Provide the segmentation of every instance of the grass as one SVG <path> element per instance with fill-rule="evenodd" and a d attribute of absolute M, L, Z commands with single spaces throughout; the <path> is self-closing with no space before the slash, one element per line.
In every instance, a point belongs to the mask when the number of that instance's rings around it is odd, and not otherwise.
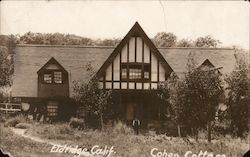
<path fill-rule="evenodd" d="M 120 156 L 129 157 L 140 156 L 144 157 L 150 156 L 150 150 L 153 148 L 157 148 L 162 151 L 165 150 L 170 153 L 177 153 L 182 157 L 186 151 L 190 151 L 198 153 L 200 150 L 205 151 L 212 152 L 215 154 L 224 154 L 228 157 L 238 157 L 242 156 L 247 151 L 249 147 L 247 139 L 233 138 L 230 136 L 223 137 L 219 137 L 211 143 L 207 143 L 205 139 L 201 139 L 197 142 L 190 140 L 193 142 L 187 142 L 181 138 L 172 137 L 168 137 L 164 135 L 148 134 L 147 136 L 141 135 L 134 135 L 130 128 L 126 127 L 121 124 L 117 124 L 116 126 L 111 128 L 107 128 L 103 131 L 86 130 L 80 131 L 81 130 L 72 129 L 66 124 L 55 124 L 51 125 L 47 124 L 42 124 L 34 126 L 28 130 L 28 134 L 31 134 L 46 139 L 62 141 L 66 144 L 71 145 L 77 145 L 80 147 L 86 147 L 90 148 L 95 145 L 106 146 L 114 146 L 115 151 L 118 152 L 113 156 Z"/>
<path fill-rule="evenodd" d="M 50 153 L 50 150 L 52 146 L 48 144 L 35 142 L 32 141 L 23 137 L 21 137 L 12 133 L 12 132 L 9 127 L 4 127 L 1 123 L 0 126 L 0 147 L 4 153 L 8 152 L 14 157 L 52 157 L 50 156 L 56 157 L 63 156 L 61 157 L 66 157 L 69 155 L 59 154 Z"/>
<path fill-rule="evenodd" d="M 5 120 L 4 125 L 4 126 L 15 127 L 17 124 L 22 123 L 31 123 L 31 121 L 25 116 L 21 114 L 17 115 L 13 117 L 11 117 Z"/>
<path fill-rule="evenodd" d="M 170 137 L 163 135 L 158 135 L 153 132 L 149 132 L 143 135 L 139 135 L 137 136 L 133 134 L 133 130 L 120 122 L 119 122 L 114 126 L 107 126 L 103 131 L 95 130 L 89 130 L 85 129 L 83 130 L 73 129 L 68 123 L 47 124 L 31 123 L 27 124 L 27 120 L 22 117 L 16 117 L 7 121 L 9 125 L 0 124 L 0 148 L 5 152 L 10 152 L 15 157 L 55 157 L 60 156 L 64 157 L 69 156 L 73 156 L 72 154 L 50 153 L 52 145 L 44 143 L 35 142 L 29 139 L 13 134 L 11 130 L 6 126 L 16 126 L 20 125 L 19 128 L 27 128 L 26 134 L 38 137 L 44 140 L 49 141 L 63 145 L 64 144 L 75 146 L 77 145 L 82 148 L 91 148 L 96 145 L 103 147 L 108 146 L 113 146 L 116 153 L 113 157 L 148 157 L 152 148 L 156 148 L 160 151 L 166 150 L 169 153 L 176 153 L 183 157 L 186 151 L 191 151 L 198 154 L 200 150 L 205 151 L 212 152 L 215 154 L 224 154 L 228 157 L 241 157 L 249 148 L 248 138 L 250 137 L 248 133 L 245 139 L 231 137 L 230 135 L 223 136 L 213 135 L 214 139 L 211 144 L 206 142 L 206 132 L 200 132 L 198 142 L 195 141 L 190 137 L 184 139 L 176 137 Z M 17 120 L 20 123 L 15 124 Z"/>

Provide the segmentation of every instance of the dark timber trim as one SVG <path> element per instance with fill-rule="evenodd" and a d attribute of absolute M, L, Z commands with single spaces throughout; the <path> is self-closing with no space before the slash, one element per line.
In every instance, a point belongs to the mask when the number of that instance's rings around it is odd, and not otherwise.
<path fill-rule="evenodd" d="M 114 82 L 113 84 L 114 80 L 114 61 L 110 64 L 112 64 L 112 71 L 111 69 L 112 73 L 112 85 L 111 86 L 113 90 L 114 84 L 113 86 Z"/>
<path fill-rule="evenodd" d="M 129 89 L 129 65 L 127 64 L 127 89 Z M 127 44 L 127 63 L 130 63 L 129 62 L 129 41 Z"/>
<path fill-rule="evenodd" d="M 135 37 L 135 62 L 137 62 L 137 37 Z"/>
<path fill-rule="evenodd" d="M 150 49 L 150 57 L 149 55 L 150 59 L 150 69 L 149 67 L 150 71 L 149 69 L 150 73 L 150 77 L 149 75 L 150 79 L 150 90 L 151 90 L 152 76 L 152 53 Z"/>
<path fill-rule="evenodd" d="M 120 77 L 119 75 L 120 80 L 119 78 L 120 82 L 120 90 L 121 88 L 121 80 L 122 68 L 121 64 L 122 60 L 121 62 L 122 56 L 122 52 L 120 52 L 120 59 L 119 63 L 120 69 L 119 68 Z"/>
<path fill-rule="evenodd" d="M 159 63 L 160 65 L 158 58 L 157 60 L 157 82 L 159 82 L 160 73 L 159 70 Z"/>
<path fill-rule="evenodd" d="M 104 76 L 103 79 L 104 84 L 103 89 L 106 89 L 106 71 L 103 76 Z"/>
<path fill-rule="evenodd" d="M 135 62 L 137 62 L 137 37 L 135 37 Z M 134 83 L 134 89 L 138 89 L 136 87 L 136 83 Z"/>
<path fill-rule="evenodd" d="M 144 41 L 142 39 L 142 64 L 144 64 Z M 144 79 L 144 65 L 142 68 L 142 76 Z M 142 84 L 142 89 L 144 89 L 144 81 Z"/>
<path fill-rule="evenodd" d="M 159 51 L 155 46 L 151 40 L 149 38 L 141 27 L 137 21 L 127 34 L 118 45 L 110 55 L 108 58 L 101 67 L 98 71 L 97 74 L 98 77 L 102 76 L 106 69 L 109 65 L 112 60 L 114 60 L 114 59 L 121 50 L 131 38 L 131 37 L 138 36 L 136 37 L 141 37 L 155 56 L 160 60 L 163 65 L 163 66 L 165 69 L 165 71 L 173 71 L 173 70 L 167 62 Z"/>

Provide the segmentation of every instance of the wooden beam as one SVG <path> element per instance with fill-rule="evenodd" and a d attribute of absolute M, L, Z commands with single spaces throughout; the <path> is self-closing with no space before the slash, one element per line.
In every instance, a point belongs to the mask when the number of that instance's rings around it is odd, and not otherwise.
<path fill-rule="evenodd" d="M 129 80 L 128 82 L 129 78 L 129 65 L 127 64 L 127 89 L 129 89 Z M 129 62 L 129 41 L 127 44 L 127 63 L 130 63 Z"/>

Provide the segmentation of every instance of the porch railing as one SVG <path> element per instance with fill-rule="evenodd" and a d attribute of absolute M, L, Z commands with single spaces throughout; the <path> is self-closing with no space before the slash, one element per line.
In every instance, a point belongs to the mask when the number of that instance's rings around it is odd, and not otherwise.
<path fill-rule="evenodd" d="M 18 112 L 20 112 L 22 107 L 21 104 L 7 103 L 0 103 L 0 111 L 1 113 L 10 114 Z"/>

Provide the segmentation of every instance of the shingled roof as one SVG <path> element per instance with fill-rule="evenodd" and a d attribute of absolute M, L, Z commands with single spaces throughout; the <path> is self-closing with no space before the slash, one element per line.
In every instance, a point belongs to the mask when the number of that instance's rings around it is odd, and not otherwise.
<path fill-rule="evenodd" d="M 72 96 L 72 82 L 75 80 L 79 80 L 88 81 L 89 75 L 85 67 L 87 63 L 91 63 L 91 64 L 95 71 L 98 71 L 99 69 L 114 50 L 114 47 L 93 47 L 71 46 L 63 46 L 21 45 L 17 45 L 15 52 L 14 72 L 13 81 L 12 96 L 17 97 L 37 97 L 37 71 L 53 57 L 67 70 L 69 74 L 70 90 L 70 96 Z M 220 71 L 225 74 L 233 70 L 235 62 L 234 53 L 236 52 L 232 49 L 198 48 L 157 48 L 174 71 L 179 75 L 183 74 L 186 70 L 186 60 L 189 53 L 190 52 L 194 53 L 196 57 L 198 64 L 203 63 L 207 58 L 216 67 L 223 67 Z"/>

